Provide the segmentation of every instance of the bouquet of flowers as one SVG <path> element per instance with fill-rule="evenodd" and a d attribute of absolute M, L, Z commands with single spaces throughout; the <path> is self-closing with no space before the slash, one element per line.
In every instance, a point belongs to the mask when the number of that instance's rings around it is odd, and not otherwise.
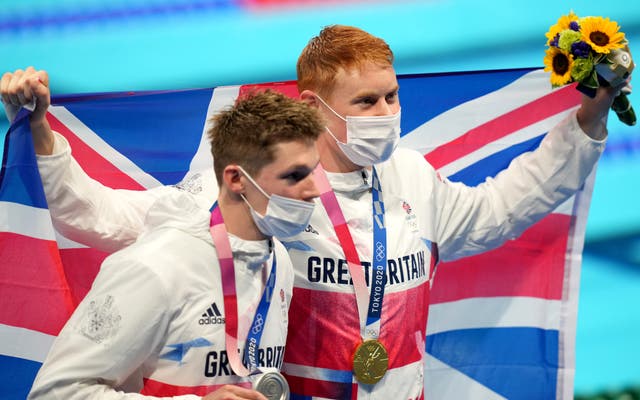
<path fill-rule="evenodd" d="M 629 77 L 635 65 L 632 59 L 625 36 L 616 22 L 604 17 L 588 17 L 580 18 L 571 11 L 568 15 L 560 17 L 555 25 L 551 26 L 546 34 L 548 46 L 544 60 L 545 70 L 551 72 L 551 83 L 553 87 L 560 87 L 574 82 L 578 82 L 577 88 L 587 95 L 593 97 L 597 88 L 602 85 L 608 85 L 617 86 Z M 629 125 L 634 125 L 636 121 L 635 113 L 629 102 L 625 93 L 621 93 L 614 101 L 612 108 L 616 113 L 621 121 Z"/>

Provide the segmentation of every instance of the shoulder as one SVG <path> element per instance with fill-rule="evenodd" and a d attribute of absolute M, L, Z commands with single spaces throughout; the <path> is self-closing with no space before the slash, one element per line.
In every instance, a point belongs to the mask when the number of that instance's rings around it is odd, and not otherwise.
<path fill-rule="evenodd" d="M 156 285 L 161 285 L 171 292 L 178 282 L 186 282 L 196 278 L 200 274 L 204 274 L 211 268 L 211 260 L 216 257 L 213 245 L 187 231 L 171 226 L 164 226 L 154 228 L 148 231 L 130 246 L 109 256 L 103 264 L 103 268 L 114 269 L 118 273 L 138 274 L 146 276 Z"/>
<path fill-rule="evenodd" d="M 399 147 L 394 152 L 390 159 L 379 165 L 380 167 L 385 169 L 400 168 L 408 168 L 417 169 L 418 171 L 425 170 L 433 170 L 433 167 L 427 162 L 422 154 L 415 150 L 407 148 Z"/>
<path fill-rule="evenodd" d="M 201 205 L 196 196 L 187 192 L 173 190 L 167 192 L 156 200 L 149 209 L 145 218 L 145 223 L 142 238 L 161 230 L 165 229 L 169 232 L 175 231 L 175 235 L 182 233 L 188 236 L 199 239 L 210 244 L 209 226 L 210 212 Z M 162 241 L 161 235 L 154 234 L 155 241 Z"/>
<path fill-rule="evenodd" d="M 385 184 L 393 183 L 398 185 L 402 182 L 406 182 L 413 185 L 420 185 L 432 181 L 437 178 L 437 174 L 433 167 L 427 162 L 422 154 L 414 150 L 406 148 L 397 148 L 390 159 L 375 166 L 380 176 L 381 181 Z"/>

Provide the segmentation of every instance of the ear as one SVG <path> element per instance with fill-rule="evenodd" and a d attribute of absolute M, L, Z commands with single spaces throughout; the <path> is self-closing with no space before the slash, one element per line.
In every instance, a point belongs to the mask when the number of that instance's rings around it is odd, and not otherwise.
<path fill-rule="evenodd" d="M 243 180 L 241 179 L 242 173 L 237 165 L 228 165 L 224 168 L 222 176 L 223 180 L 223 184 L 232 192 L 237 194 L 244 193 L 245 188 Z"/>
<path fill-rule="evenodd" d="M 315 108 L 317 108 L 320 106 L 320 102 L 317 97 L 317 96 L 313 91 L 306 89 L 300 93 L 299 98 L 302 101 Z"/>

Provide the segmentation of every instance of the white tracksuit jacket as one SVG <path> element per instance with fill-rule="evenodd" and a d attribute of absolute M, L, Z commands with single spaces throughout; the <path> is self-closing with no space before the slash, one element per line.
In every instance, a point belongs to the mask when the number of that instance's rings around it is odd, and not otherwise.
<path fill-rule="evenodd" d="M 553 210 L 580 188 L 604 149 L 604 141 L 592 141 L 579 127 L 574 112 L 549 133 L 536 151 L 525 154 L 512 162 L 508 169 L 474 188 L 442 179 L 418 152 L 399 148 L 389 160 L 376 166 L 381 182 L 386 211 L 388 254 L 386 293 L 383 304 L 381 339 L 389 349 L 390 369 L 382 380 L 371 388 L 351 385 L 351 356 L 360 336 L 355 298 L 343 254 L 322 204 L 318 201 L 308 229 L 297 237 L 283 242 L 289 251 L 295 271 L 294 295 L 290 313 L 290 326 L 284 367 L 292 393 L 318 398 L 351 398 L 351 390 L 358 390 L 358 399 L 369 398 L 413 399 L 422 397 L 424 380 L 422 362 L 430 285 L 436 259 L 450 260 L 485 251 L 521 234 L 526 228 Z M 60 139 L 55 154 L 37 159 L 57 229 L 72 239 L 105 250 L 114 250 L 134 241 L 141 229 L 145 213 L 154 198 L 174 189 L 165 187 L 144 192 L 116 191 L 105 188 L 87 178 L 70 156 L 68 146 Z M 348 223 L 366 273 L 370 273 L 369 265 L 372 253 L 371 182 L 369 170 L 343 174 L 327 174 Z M 202 207 L 210 207 L 209 180 L 200 185 L 192 179 L 186 186 L 203 194 Z"/>
<path fill-rule="evenodd" d="M 229 364 L 225 344 L 225 315 L 219 265 L 215 248 L 209 232 L 209 212 L 197 205 L 192 195 L 177 191 L 161 198 L 153 204 L 146 219 L 145 231 L 136 243 L 111 255 L 105 260 L 91 289 L 60 333 L 37 376 L 29 399 L 129 399 L 167 397 L 197 399 L 225 384 L 241 384 L 250 388 L 250 381 L 234 374 Z M 270 251 L 270 241 L 247 241 L 231 236 L 238 296 L 239 330 L 239 347 L 244 350 L 244 341 L 270 271 L 274 252 Z M 279 370 L 282 364 L 287 330 L 288 308 L 292 292 L 293 274 L 289 257 L 280 243 L 274 240 L 277 263 L 275 287 L 258 353 L 258 362 L 266 370 Z"/>

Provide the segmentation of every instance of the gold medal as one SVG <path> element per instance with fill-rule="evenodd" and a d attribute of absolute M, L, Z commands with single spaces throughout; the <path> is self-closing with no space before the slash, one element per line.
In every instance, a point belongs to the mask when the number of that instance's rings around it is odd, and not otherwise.
<path fill-rule="evenodd" d="M 355 377 L 360 383 L 367 384 L 376 384 L 384 375 L 388 368 L 388 354 L 382 343 L 374 339 L 369 339 L 361 343 L 356 349 L 353 358 L 353 369 Z"/>

